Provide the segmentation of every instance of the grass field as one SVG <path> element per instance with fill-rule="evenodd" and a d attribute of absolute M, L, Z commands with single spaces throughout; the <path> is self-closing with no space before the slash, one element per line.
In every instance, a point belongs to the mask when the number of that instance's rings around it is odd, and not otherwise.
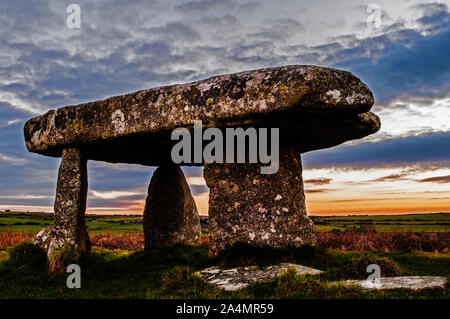
<path fill-rule="evenodd" d="M 67 273 L 48 273 L 44 265 L 22 266 L 12 264 L 8 259 L 8 253 L 4 251 L 0 253 L 0 298 L 189 298 L 364 298 L 449 298 L 449 280 L 445 288 L 430 288 L 417 291 L 405 289 L 366 291 L 357 287 L 349 287 L 330 283 L 345 279 L 366 278 L 365 268 L 371 263 L 382 264 L 382 276 L 405 275 L 431 275 L 450 276 L 450 256 L 446 254 L 419 253 L 345 252 L 331 251 L 309 247 L 281 250 L 266 250 L 250 247 L 233 248 L 216 258 L 208 257 L 207 247 L 193 247 L 178 245 L 174 247 L 146 252 L 142 251 L 110 250 L 96 248 L 86 257 L 79 262 L 82 272 L 82 289 L 67 289 L 66 284 Z M 196 271 L 215 264 L 226 266 L 235 266 L 251 264 L 270 264 L 281 261 L 294 262 L 325 270 L 322 274 L 315 276 L 301 276 L 289 271 L 279 277 L 268 282 L 255 284 L 235 292 L 226 292 L 206 283 L 195 275 Z"/>
<path fill-rule="evenodd" d="M 421 214 L 399 215 L 383 215 L 361 216 L 340 216 L 320 217 L 316 223 L 316 231 L 329 231 L 333 229 L 341 229 L 339 230 L 353 229 L 374 230 L 382 232 L 450 232 L 450 214 L 446 213 L 437 213 L 433 214 Z"/>
<path fill-rule="evenodd" d="M 0 298 L 226 298 L 445 298 L 449 299 L 450 277 L 449 228 L 450 214 L 380 216 L 314 217 L 318 242 L 317 247 L 309 247 L 282 249 L 270 249 L 250 246 L 243 244 L 232 247 L 217 257 L 208 256 L 207 228 L 203 229 L 203 246 L 193 247 L 183 245 L 146 252 L 142 250 L 143 242 L 142 226 L 139 222 L 140 216 L 86 216 L 86 223 L 94 246 L 90 254 L 82 258 L 78 263 L 82 270 L 82 289 L 68 289 L 66 285 L 67 274 L 63 271 L 51 274 L 42 258 L 32 265 L 18 263 L 9 257 L 14 246 L 18 243 L 30 240 L 34 234 L 52 222 L 52 214 L 2 212 L 0 216 Z M 226 292 L 206 283 L 195 275 L 196 271 L 214 265 L 220 265 L 226 267 L 277 264 L 281 262 L 294 262 L 325 271 L 319 276 L 299 276 L 289 271 L 281 276 L 268 282 L 255 284 L 235 292 Z M 333 284 L 339 280 L 367 278 L 366 267 L 372 263 L 381 264 L 382 276 L 416 275 L 447 276 L 447 287 L 417 290 L 401 289 L 366 291 L 361 288 Z M 420 234 L 424 229 L 431 232 Z"/>
<path fill-rule="evenodd" d="M 0 212 L 0 233 L 9 230 L 15 232 L 36 233 L 45 227 L 51 224 L 53 218 L 52 214 L 47 213 L 23 212 Z M 116 233 L 127 233 L 142 232 L 142 224 L 134 223 L 142 217 L 140 216 L 110 216 L 88 215 L 86 217 L 86 225 L 90 233 L 102 233 L 105 231 Z"/>
<path fill-rule="evenodd" d="M 347 230 L 373 230 L 381 232 L 450 232 L 450 213 L 436 213 L 434 214 L 389 215 L 361 216 L 335 216 L 323 217 L 313 216 L 316 231 L 321 232 L 326 232 L 334 230 L 344 231 Z M 30 233 L 35 233 L 52 223 L 52 215 L 43 213 L 6 212 L 0 212 L 0 232 L 8 230 Z M 129 233 L 142 232 L 142 223 L 137 223 L 141 216 L 110 216 L 86 215 L 86 223 L 89 233 L 96 234 L 106 231 L 117 233 Z"/>

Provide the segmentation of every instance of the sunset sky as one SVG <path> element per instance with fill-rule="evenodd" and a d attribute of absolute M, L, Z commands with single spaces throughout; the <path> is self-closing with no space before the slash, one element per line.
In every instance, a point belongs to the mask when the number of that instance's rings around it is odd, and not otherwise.
<path fill-rule="evenodd" d="M 30 153 L 26 150 L 23 135 L 23 126 L 26 120 L 54 108 L 86 102 L 157 86 L 189 82 L 215 75 L 289 64 L 312 64 L 351 71 L 371 88 L 375 97 L 374 112 L 380 116 L 382 127 L 377 134 L 332 148 L 303 154 L 304 178 L 308 210 L 311 215 L 450 212 L 450 1 L 420 1 L 410 0 L 388 1 L 323 1 L 195 0 L 181 1 L 107 0 L 85 1 L 16 0 L 0 1 L 0 209 L 35 211 L 52 211 L 59 160 Z M 155 168 L 137 165 L 117 164 L 89 161 L 88 213 L 141 213 L 149 181 Z M 183 168 L 201 214 L 207 214 L 208 191 L 200 168 Z M 66 26 L 67 6 L 73 2 L 81 7 L 81 29 L 70 29 Z M 366 22 L 371 12 L 367 12 L 368 4 L 376 4 L 381 10 L 379 28 L 369 27 Z"/>

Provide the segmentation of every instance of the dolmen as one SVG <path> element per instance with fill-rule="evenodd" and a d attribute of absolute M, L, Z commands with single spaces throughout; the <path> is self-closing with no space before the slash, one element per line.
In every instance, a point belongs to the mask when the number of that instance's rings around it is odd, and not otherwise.
<path fill-rule="evenodd" d="M 144 213 L 144 232 L 146 249 L 181 243 L 200 244 L 200 222 L 196 205 L 180 166 L 204 166 L 203 174 L 210 191 L 209 208 L 210 253 L 215 254 L 236 242 L 243 242 L 274 247 L 298 246 L 315 243 L 313 224 L 307 215 L 302 174 L 301 153 L 334 146 L 349 140 L 359 139 L 379 131 L 380 119 L 369 111 L 374 103 L 373 95 L 367 86 L 351 73 L 340 70 L 315 66 L 291 65 L 217 76 L 192 83 L 160 87 L 108 98 L 104 100 L 59 108 L 27 121 L 24 127 L 25 144 L 29 151 L 52 157 L 61 157 L 54 206 L 54 223 L 36 235 L 34 241 L 47 250 L 49 258 L 62 247 L 67 246 L 82 254 L 89 251 L 91 245 L 84 221 L 87 191 L 87 160 L 93 160 L 114 163 L 131 163 L 157 167 L 150 182 Z M 206 145 L 197 146 L 223 131 L 225 136 L 229 128 L 240 128 L 249 142 L 243 156 L 224 147 L 215 149 L 205 161 Z M 181 156 L 185 162 L 174 161 L 174 150 L 181 141 L 180 134 L 187 131 L 194 134 L 192 149 L 184 149 Z M 267 158 L 253 156 L 254 150 L 277 151 L 275 170 L 267 169 Z M 249 145 L 256 130 L 260 144 Z M 234 162 L 217 160 L 217 154 L 228 159 L 238 159 Z M 275 143 L 263 144 L 270 137 L 276 137 Z M 226 142 L 233 146 L 239 142 L 234 140 Z M 205 134 L 195 137 L 199 129 Z"/>

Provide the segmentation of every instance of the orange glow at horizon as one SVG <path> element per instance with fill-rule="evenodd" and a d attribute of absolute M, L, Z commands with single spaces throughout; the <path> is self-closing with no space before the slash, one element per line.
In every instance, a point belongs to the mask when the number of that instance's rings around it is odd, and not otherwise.
<path fill-rule="evenodd" d="M 306 204 L 308 215 L 359 215 L 357 214 L 370 215 L 408 214 L 424 213 L 450 212 L 450 201 L 448 197 L 438 198 L 381 198 L 345 199 L 327 198 L 327 196 L 319 196 L 316 194 L 306 194 Z M 124 215 L 142 215 L 145 204 L 145 199 L 129 207 L 87 207 L 86 214 Z M 194 196 L 195 201 L 200 215 L 208 215 L 208 203 L 209 193 L 202 193 Z M 11 209 L 17 211 L 37 211 L 52 212 L 54 208 L 43 206 L 5 206 L 1 205 L 0 209 Z"/>
<path fill-rule="evenodd" d="M 450 212 L 450 189 L 448 179 L 450 175 L 450 167 L 445 165 L 435 166 L 408 165 L 399 167 L 377 167 L 360 169 L 356 167 L 350 169 L 333 167 L 326 168 L 304 169 L 303 174 L 307 210 L 310 215 L 349 215 L 364 214 L 369 215 Z M 105 199 L 104 206 L 89 206 L 88 200 L 87 214 L 142 215 L 146 200 L 129 200 L 123 199 L 125 195 L 131 195 L 139 194 L 139 190 L 128 190 L 101 192 L 93 190 L 90 196 L 97 199 L 101 197 Z M 17 211 L 39 211 L 50 212 L 54 209 L 49 206 L 0 205 L 0 209 L 9 209 Z M 200 215 L 208 215 L 208 208 L 209 192 L 193 194 Z M 201 186 L 206 184 L 202 176 L 188 176 L 187 180 L 190 185 Z"/>
<path fill-rule="evenodd" d="M 369 198 L 356 198 L 351 199 L 350 193 L 347 198 L 343 196 L 335 197 L 328 196 L 321 194 L 306 194 L 306 206 L 309 215 L 336 215 L 359 214 L 379 215 L 390 214 L 425 213 L 450 212 L 450 202 L 448 197 L 437 198 L 435 197 L 425 197 L 419 198 L 415 196 L 395 198 L 395 194 L 390 198 L 379 198 L 375 197 Z M 108 213 L 117 214 L 142 214 L 145 203 L 145 199 L 134 206 L 134 209 L 117 210 L 105 208 L 100 209 L 94 208 L 88 208 L 86 213 L 93 214 L 104 214 Z M 208 205 L 209 193 L 202 193 L 193 196 L 197 206 L 200 215 L 208 215 L 209 203 Z"/>

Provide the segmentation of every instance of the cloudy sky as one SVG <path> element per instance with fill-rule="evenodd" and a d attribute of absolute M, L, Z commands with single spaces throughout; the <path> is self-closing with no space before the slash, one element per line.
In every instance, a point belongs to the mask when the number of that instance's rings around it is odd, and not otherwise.
<path fill-rule="evenodd" d="M 53 108 L 86 102 L 157 86 L 188 82 L 219 74 L 289 64 L 312 64 L 350 70 L 372 89 L 376 102 L 373 110 L 381 117 L 382 129 L 377 134 L 333 148 L 304 154 L 304 176 L 309 214 L 397 213 L 450 211 L 450 1 L 420 1 L 410 0 L 388 1 L 325 1 L 193 0 L 183 1 L 105 0 L 85 1 L 69 0 L 1 0 L 0 9 L 0 209 L 52 211 L 59 160 L 26 152 L 23 136 L 23 125 L 26 120 Z M 89 162 L 88 212 L 141 213 L 148 183 L 155 168 L 133 165 Z M 201 214 L 206 214 L 208 193 L 200 169 L 184 169 Z M 67 28 L 67 7 L 72 3 L 79 5 L 81 12 L 81 28 Z M 367 24 L 368 17 L 377 13 L 377 7 L 380 11 L 380 25 Z"/>

